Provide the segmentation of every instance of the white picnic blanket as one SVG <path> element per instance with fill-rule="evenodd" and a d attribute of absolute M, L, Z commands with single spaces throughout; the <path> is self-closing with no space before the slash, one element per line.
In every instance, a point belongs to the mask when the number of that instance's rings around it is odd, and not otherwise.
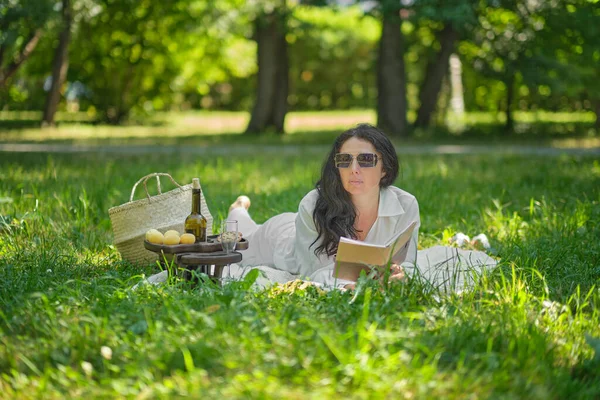
<path fill-rule="evenodd" d="M 497 261 L 484 252 L 480 251 L 468 250 L 446 246 L 435 246 L 417 252 L 417 258 L 416 267 L 405 263 L 403 266 L 410 277 L 423 280 L 442 292 L 460 291 L 471 287 L 480 275 L 496 267 Z M 253 269 L 259 269 L 262 273 L 254 284 L 258 287 L 266 287 L 275 283 L 284 283 L 298 279 L 299 276 L 267 266 L 242 267 L 237 264 L 231 264 L 229 272 L 226 267 L 224 273 L 226 279 L 240 279 Z M 158 284 L 165 282 L 168 277 L 167 270 L 145 279 L 145 283 Z"/>
<path fill-rule="evenodd" d="M 414 278 L 422 279 L 434 287 L 442 292 L 460 291 L 472 287 L 478 278 L 482 275 L 494 269 L 497 265 L 497 261 L 483 251 L 467 250 L 459 248 L 446 246 L 435 246 L 417 252 L 417 268 L 412 269 L 405 265 L 405 269 L 408 275 Z"/>

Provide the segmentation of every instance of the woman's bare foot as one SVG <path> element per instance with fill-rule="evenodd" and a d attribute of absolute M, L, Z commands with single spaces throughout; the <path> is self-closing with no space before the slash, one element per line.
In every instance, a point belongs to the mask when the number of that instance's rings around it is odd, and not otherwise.
<path fill-rule="evenodd" d="M 244 208 L 248 210 L 251 204 L 250 198 L 244 195 L 240 195 L 236 200 L 235 202 L 230 205 L 229 211 L 230 211 L 236 208 Z"/>

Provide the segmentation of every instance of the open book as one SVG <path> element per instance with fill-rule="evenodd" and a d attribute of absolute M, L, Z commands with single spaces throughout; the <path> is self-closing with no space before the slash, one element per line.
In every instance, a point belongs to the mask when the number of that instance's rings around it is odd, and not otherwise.
<path fill-rule="evenodd" d="M 334 271 L 334 277 L 342 279 L 352 280 L 356 281 L 362 270 L 369 271 L 372 267 L 387 265 L 391 260 L 393 256 L 400 252 L 405 254 L 417 222 L 413 221 L 402 231 L 395 234 L 383 245 L 373 244 L 351 239 L 341 236 L 338 246 Z M 397 264 L 404 260 L 396 260 Z"/>

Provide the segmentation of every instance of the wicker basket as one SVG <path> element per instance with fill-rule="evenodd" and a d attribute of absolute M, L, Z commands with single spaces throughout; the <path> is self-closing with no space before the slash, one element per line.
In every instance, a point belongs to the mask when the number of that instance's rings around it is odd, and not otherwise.
<path fill-rule="evenodd" d="M 150 229 L 157 229 L 163 233 L 172 228 L 183 234 L 184 228 L 184 221 L 191 211 L 192 201 L 192 184 L 181 186 L 168 173 L 152 173 L 142 178 L 136 182 L 132 189 L 129 202 L 109 209 L 109 215 L 111 220 L 114 236 L 114 242 L 123 259 L 132 263 L 149 264 L 156 262 L 157 258 L 156 253 L 146 250 L 144 246 L 145 233 Z M 212 232 L 212 225 L 213 219 L 206 203 L 205 196 L 202 196 L 201 207 L 202 214 L 207 220 L 207 232 Z M 166 176 L 178 187 L 165 193 L 161 192 L 160 176 Z M 154 196 L 149 195 L 146 181 L 156 176 L 158 194 Z M 141 182 L 145 188 L 146 198 L 133 201 L 134 195 L 137 187 Z"/>

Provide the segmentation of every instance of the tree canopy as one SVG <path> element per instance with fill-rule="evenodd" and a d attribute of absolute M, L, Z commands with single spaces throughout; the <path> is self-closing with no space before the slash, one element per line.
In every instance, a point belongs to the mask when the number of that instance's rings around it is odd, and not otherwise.
<path fill-rule="evenodd" d="M 393 29 L 402 35 L 402 47 L 395 50 L 404 64 L 406 105 L 404 113 L 415 113 L 418 124 L 428 124 L 445 92 L 449 57 L 453 52 L 462 60 L 465 109 L 482 111 L 546 109 L 553 110 L 600 110 L 599 83 L 600 48 L 598 43 L 600 14 L 597 0 L 555 0 L 551 2 L 534 2 L 530 0 L 463 0 L 449 3 L 438 0 L 401 1 L 257 1 L 225 0 L 217 2 L 203 0 L 160 2 L 145 0 L 71 0 L 73 20 L 69 50 L 69 66 L 66 81 L 61 90 L 60 108 L 88 111 L 98 119 L 114 123 L 160 110 L 213 109 L 250 111 L 257 103 L 260 90 L 260 52 L 260 24 L 266 14 L 279 17 L 286 56 L 266 53 L 265 59 L 274 58 L 273 66 L 287 60 L 280 74 L 287 77 L 287 83 L 275 83 L 275 87 L 288 86 L 282 101 L 288 110 L 306 110 L 376 108 L 383 88 L 378 88 L 378 69 L 393 59 L 381 59 L 380 50 L 400 45 L 382 41 L 383 15 L 397 16 L 398 20 Z M 42 110 L 46 98 L 61 26 L 61 0 L 3 0 L 0 7 L 0 108 L 6 110 Z"/>

